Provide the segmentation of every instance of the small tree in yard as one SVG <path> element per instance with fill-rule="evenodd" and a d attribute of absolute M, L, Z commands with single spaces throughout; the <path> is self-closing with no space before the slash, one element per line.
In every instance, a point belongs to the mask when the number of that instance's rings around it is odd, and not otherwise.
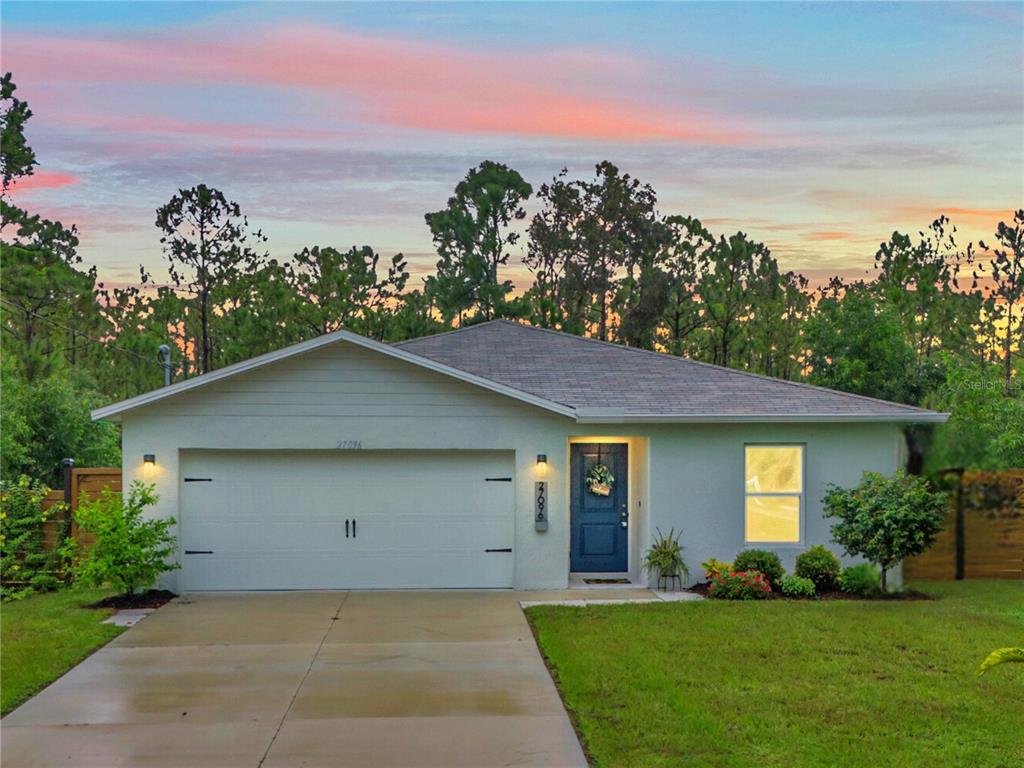
<path fill-rule="evenodd" d="M 946 503 L 946 494 L 932 491 L 924 478 L 908 475 L 900 469 L 892 478 L 873 472 L 865 472 L 859 485 L 848 490 L 831 485 L 824 499 L 825 516 L 840 519 L 831 529 L 834 540 L 843 547 L 848 555 L 861 555 L 881 568 L 881 586 L 883 593 L 887 588 L 887 571 L 904 558 L 918 555 L 930 547 L 941 527 Z"/>
<path fill-rule="evenodd" d="M 132 483 L 125 497 L 106 488 L 96 500 L 81 502 L 76 513 L 79 530 L 95 535 L 95 542 L 90 548 L 80 547 L 70 539 L 64 551 L 74 559 L 73 571 L 76 578 L 94 586 L 109 583 L 125 595 L 135 594 L 153 585 L 160 574 L 178 568 L 178 564 L 166 562 L 177 550 L 176 538 L 169 530 L 176 523 L 173 518 L 145 519 L 145 510 L 157 502 L 153 486 L 136 481 Z"/>

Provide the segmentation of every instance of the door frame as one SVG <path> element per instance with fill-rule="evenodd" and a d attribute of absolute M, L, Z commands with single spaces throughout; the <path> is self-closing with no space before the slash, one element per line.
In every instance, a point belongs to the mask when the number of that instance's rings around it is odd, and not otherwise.
<path fill-rule="evenodd" d="M 632 569 L 634 564 L 633 551 L 634 541 L 638 531 L 635 526 L 637 521 L 634 515 L 635 497 L 634 481 L 635 473 L 634 462 L 633 440 L 627 436 L 610 438 L 602 437 L 591 438 L 584 436 L 573 435 L 567 444 L 567 486 L 566 490 L 567 516 L 569 531 L 567 554 L 569 575 L 588 575 L 592 573 L 597 577 L 607 577 L 620 576 L 632 579 Z M 626 478 L 627 486 L 626 507 L 629 514 L 625 544 L 625 555 L 626 565 L 624 570 L 601 572 L 575 571 L 572 566 L 573 532 L 573 473 L 572 460 L 573 446 L 581 444 L 597 444 L 621 446 L 625 450 L 627 467 Z"/>

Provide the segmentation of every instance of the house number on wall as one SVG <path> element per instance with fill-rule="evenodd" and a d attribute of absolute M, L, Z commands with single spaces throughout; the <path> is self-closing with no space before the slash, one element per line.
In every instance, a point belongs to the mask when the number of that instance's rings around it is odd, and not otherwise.
<path fill-rule="evenodd" d="M 535 530 L 540 532 L 548 530 L 547 497 L 547 482 L 535 482 Z"/>
<path fill-rule="evenodd" d="M 336 447 L 339 449 L 362 449 L 362 440 L 338 440 Z"/>

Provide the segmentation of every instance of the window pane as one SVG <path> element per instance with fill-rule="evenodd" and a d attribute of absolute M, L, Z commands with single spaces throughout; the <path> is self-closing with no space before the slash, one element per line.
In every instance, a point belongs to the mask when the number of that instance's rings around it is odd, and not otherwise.
<path fill-rule="evenodd" d="M 802 489 L 802 446 L 746 446 L 746 493 L 800 493 Z"/>
<path fill-rule="evenodd" d="M 746 530 L 745 537 L 747 542 L 800 542 L 799 524 L 799 512 L 800 500 L 799 496 L 748 496 L 746 500 Z"/>

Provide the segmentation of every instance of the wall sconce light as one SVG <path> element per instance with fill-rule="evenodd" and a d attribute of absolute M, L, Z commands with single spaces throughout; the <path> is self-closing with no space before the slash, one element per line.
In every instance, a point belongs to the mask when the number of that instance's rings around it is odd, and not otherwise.
<path fill-rule="evenodd" d="M 538 454 L 537 457 L 537 463 L 540 464 L 547 464 L 547 455 L 545 454 Z"/>
<path fill-rule="evenodd" d="M 155 465 L 155 454 L 148 453 L 143 455 L 143 460 L 144 464 Z"/>

